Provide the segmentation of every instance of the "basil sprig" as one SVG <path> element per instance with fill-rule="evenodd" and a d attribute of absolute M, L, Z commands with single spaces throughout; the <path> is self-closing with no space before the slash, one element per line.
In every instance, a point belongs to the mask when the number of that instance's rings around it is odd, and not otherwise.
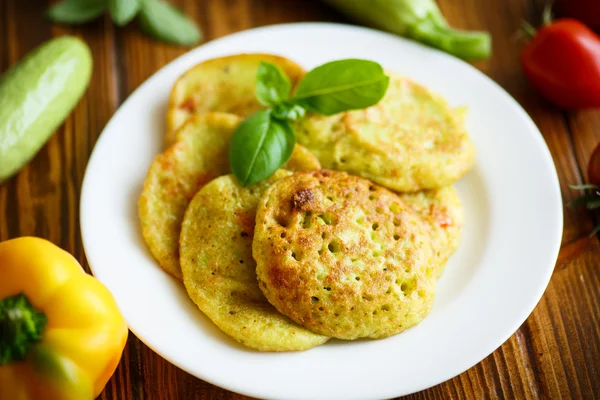
<path fill-rule="evenodd" d="M 344 59 L 322 65 L 310 71 L 299 84 L 294 99 L 295 104 L 302 106 L 308 110 L 325 115 L 332 115 L 346 111 L 366 108 L 378 102 L 386 92 L 390 79 L 385 75 L 382 67 L 377 63 L 372 61 L 355 59 Z"/>
<path fill-rule="evenodd" d="M 266 106 L 275 106 L 288 99 L 291 91 L 291 83 L 289 79 L 281 69 L 276 65 L 264 62 L 261 62 L 258 68 L 256 78 L 256 96 L 259 102 Z"/>
<path fill-rule="evenodd" d="M 302 118 L 307 111 L 329 116 L 346 111 L 366 108 L 376 104 L 385 96 L 389 83 L 389 78 L 379 64 L 373 61 L 357 59 L 345 59 L 324 64 L 310 71 L 299 84 L 294 96 L 290 97 L 291 87 L 290 80 L 281 69 L 271 63 L 261 62 L 256 74 L 256 97 L 260 103 L 271 108 L 257 112 L 246 119 L 238 126 L 232 137 L 230 151 L 230 163 L 232 172 L 243 186 L 251 185 L 266 179 L 287 162 L 291 156 L 295 145 L 295 134 L 290 122 Z"/>
<path fill-rule="evenodd" d="M 255 184 L 267 178 L 290 158 L 295 144 L 295 132 L 287 120 L 274 118 L 271 110 L 262 110 L 252 115 L 243 121 L 237 129 L 231 140 L 230 159 L 236 159 L 231 164 L 232 171 L 243 186 Z M 244 149 L 240 153 L 235 149 Z"/>
<path fill-rule="evenodd" d="M 164 0 L 64 0 L 50 7 L 47 14 L 52 21 L 65 24 L 83 24 L 91 21 L 103 15 L 108 11 L 114 23 L 119 26 L 123 26 L 129 23 L 137 16 L 140 27 L 143 31 L 160 40 L 170 43 L 182 45 L 191 45 L 199 42 L 202 38 L 202 34 L 196 23 L 177 8 Z"/>

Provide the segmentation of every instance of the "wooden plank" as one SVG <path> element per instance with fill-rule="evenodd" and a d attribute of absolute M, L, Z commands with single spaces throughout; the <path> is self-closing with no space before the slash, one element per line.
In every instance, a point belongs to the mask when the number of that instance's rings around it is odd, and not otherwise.
<path fill-rule="evenodd" d="M 41 167 L 46 173 L 50 173 L 50 148 L 46 148 L 24 169 L 23 173 L 0 186 L 0 210 L 4 210 L 4 214 L 7 218 L 0 219 L 2 239 L 19 236 L 24 232 L 28 234 L 36 234 L 35 224 L 36 210 L 33 199 L 29 195 L 33 183 L 29 177 L 31 173 Z M 50 34 L 48 25 L 34 9 L 22 10 L 18 2 L 9 1 L 4 4 L 3 23 L 6 34 L 1 37 L 5 63 L 7 67 L 17 62 L 29 51 L 48 38 Z M 27 19 L 36 24 L 39 29 L 33 30 L 28 29 Z M 41 221 L 37 232 L 41 232 L 43 221 Z M 39 208 L 36 216 L 42 216 Z"/>

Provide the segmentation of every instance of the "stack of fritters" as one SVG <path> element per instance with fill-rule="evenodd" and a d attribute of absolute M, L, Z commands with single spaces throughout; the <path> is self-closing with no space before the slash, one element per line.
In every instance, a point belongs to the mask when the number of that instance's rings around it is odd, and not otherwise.
<path fill-rule="evenodd" d="M 256 70 L 261 60 L 277 64 L 289 75 L 294 86 L 305 73 L 300 66 L 284 58 L 262 54 L 246 54 L 209 60 L 184 73 L 173 87 L 168 115 L 168 148 L 153 161 L 138 203 L 143 237 L 161 267 L 183 282 L 191 299 L 224 332 L 245 346 L 262 351 L 305 350 L 323 343 L 332 337 L 348 340 L 360 338 L 387 338 L 419 323 L 430 312 L 434 302 L 436 279 L 440 277 L 450 256 L 459 247 L 463 218 L 460 200 L 451 185 L 472 167 L 475 152 L 463 124 L 463 111 L 450 108 L 442 98 L 410 80 L 392 73 L 389 91 L 381 102 L 371 108 L 324 117 L 310 113 L 294 124 L 299 143 L 287 164 L 265 181 L 243 188 L 229 170 L 229 141 L 236 127 L 246 116 L 262 108 L 254 96 Z"/>

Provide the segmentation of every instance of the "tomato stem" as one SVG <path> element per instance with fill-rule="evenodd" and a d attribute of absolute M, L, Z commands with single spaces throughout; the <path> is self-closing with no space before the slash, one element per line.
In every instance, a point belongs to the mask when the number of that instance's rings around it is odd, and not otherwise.
<path fill-rule="evenodd" d="M 537 30 L 529 23 L 526 21 L 522 21 L 521 24 L 521 29 L 529 39 L 532 39 L 537 34 Z"/>
<path fill-rule="evenodd" d="M 43 312 L 36 310 L 23 293 L 0 300 L 0 365 L 4 365 L 14 361 L 20 361 L 24 360 L 29 349 L 35 344 L 41 340 L 47 323 L 47 318 Z"/>
<path fill-rule="evenodd" d="M 552 4 L 551 2 L 547 2 L 544 7 L 542 14 L 542 24 L 543 26 L 550 25 L 552 22 Z"/>

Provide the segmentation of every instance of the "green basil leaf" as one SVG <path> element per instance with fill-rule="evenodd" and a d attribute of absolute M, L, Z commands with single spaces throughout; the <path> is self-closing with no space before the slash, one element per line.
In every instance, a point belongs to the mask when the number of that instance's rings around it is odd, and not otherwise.
<path fill-rule="evenodd" d="M 177 8 L 162 0 L 143 0 L 139 17 L 139 23 L 142 30 L 155 37 L 166 42 L 183 45 L 190 45 L 195 44 L 201 40 L 202 35 L 200 30 L 193 20 L 189 18 Z"/>
<path fill-rule="evenodd" d="M 378 103 L 386 93 L 389 83 L 389 77 L 385 75 L 383 68 L 376 62 L 358 59 L 344 59 L 324 64 L 310 71 L 300 83 L 295 95 L 292 100 L 295 104 L 299 104 L 309 110 L 324 115 L 332 115 L 345 111 L 366 108 Z"/>
<path fill-rule="evenodd" d="M 287 121 L 277 120 L 273 118 L 270 110 L 262 110 L 245 119 L 237 128 L 232 137 L 230 151 L 230 163 L 232 172 L 243 186 L 255 184 L 269 177 L 289 160 L 293 151 L 295 143 L 295 133 Z"/>
<path fill-rule="evenodd" d="M 291 83 L 289 79 L 279 67 L 273 64 L 261 61 L 258 68 L 256 76 L 256 96 L 260 103 L 266 106 L 273 106 L 283 101 L 288 99 L 291 89 Z"/>
<path fill-rule="evenodd" d="M 140 0 L 108 0 L 108 7 L 113 21 L 119 26 L 123 26 L 129 23 L 137 14 L 141 7 Z"/>
<path fill-rule="evenodd" d="M 279 103 L 272 110 L 273 119 L 274 118 L 282 120 L 297 120 L 302 118 L 306 114 L 306 110 L 301 106 L 297 104 Z"/>
<path fill-rule="evenodd" d="M 95 19 L 102 15 L 105 11 L 107 7 L 106 0 L 65 0 L 49 8 L 47 15 L 52 21 L 67 24 L 83 24 Z"/>

